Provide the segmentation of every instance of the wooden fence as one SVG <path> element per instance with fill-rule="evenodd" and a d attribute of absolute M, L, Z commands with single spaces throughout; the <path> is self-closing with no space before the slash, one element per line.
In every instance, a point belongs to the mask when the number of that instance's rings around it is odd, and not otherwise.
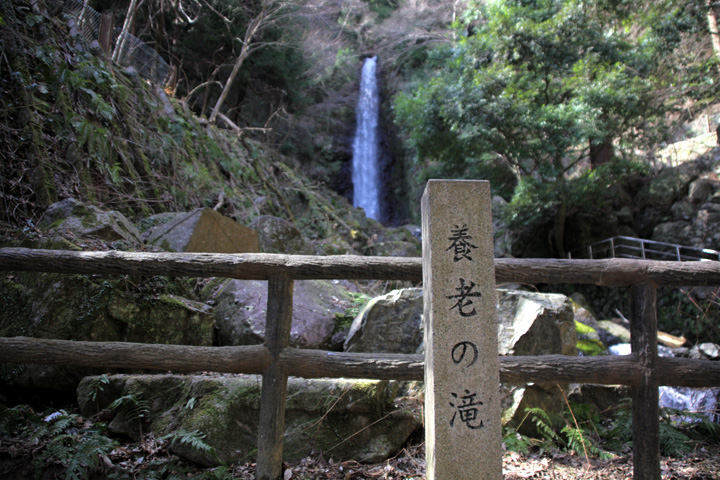
<path fill-rule="evenodd" d="M 289 348 L 294 280 L 326 279 L 422 281 L 422 264 L 419 258 L 336 256 L 327 257 L 250 254 L 80 252 L 0 248 L 0 270 L 17 270 L 73 274 L 152 275 L 268 280 L 269 284 L 265 345 L 222 347 L 205 347 L 107 342 L 81 342 L 20 337 L 0 338 L 0 362 L 49 364 L 179 371 L 209 371 L 263 375 L 256 479 L 276 479 L 281 475 L 285 400 L 288 375 L 309 378 L 331 377 L 423 380 L 423 355 L 342 353 Z M 605 286 L 629 287 L 632 354 L 627 356 L 573 357 L 558 355 L 500 358 L 500 380 L 509 383 L 543 382 L 611 384 L 630 385 L 632 390 L 634 473 L 636 479 L 660 479 L 658 386 L 663 385 L 698 387 L 720 386 L 720 362 L 657 357 L 656 288 L 662 286 L 720 286 L 720 262 L 667 262 L 619 259 L 595 260 L 495 259 L 496 283 L 578 283 Z"/>

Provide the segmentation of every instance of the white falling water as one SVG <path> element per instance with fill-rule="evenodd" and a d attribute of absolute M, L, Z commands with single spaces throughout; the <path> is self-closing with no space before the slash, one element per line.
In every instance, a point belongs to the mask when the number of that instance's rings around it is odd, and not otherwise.
<path fill-rule="evenodd" d="M 380 221 L 379 183 L 380 183 L 378 160 L 379 145 L 378 132 L 379 105 L 380 103 L 376 72 L 377 56 L 365 60 L 362 70 L 360 86 L 360 93 L 356 112 L 357 124 L 353 146 L 353 170 L 352 177 L 354 188 L 353 205 L 364 209 L 367 217 Z"/>

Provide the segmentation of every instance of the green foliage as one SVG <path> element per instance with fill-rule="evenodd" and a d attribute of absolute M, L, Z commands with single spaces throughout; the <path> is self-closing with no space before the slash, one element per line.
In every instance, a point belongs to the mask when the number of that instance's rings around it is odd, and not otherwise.
<path fill-rule="evenodd" d="M 208 453 L 217 458 L 217 455 L 213 447 L 207 444 L 204 440 L 207 435 L 197 430 L 189 432 L 184 430 L 180 430 L 159 438 L 162 440 L 168 440 L 172 443 L 176 443 L 180 445 L 186 445 L 199 452 Z"/>
<path fill-rule="evenodd" d="M 376 13 L 380 19 L 384 19 L 389 18 L 393 11 L 399 7 L 398 0 L 364 0 L 368 3 L 370 10 Z"/>
<path fill-rule="evenodd" d="M 457 43 L 438 48 L 444 60 L 430 80 L 396 96 L 394 103 L 397 122 L 406 133 L 417 154 L 416 161 L 421 183 L 430 178 L 488 178 L 496 190 L 511 189 L 516 185 L 499 178 L 495 167 L 499 159 L 513 168 L 519 179 L 508 215 L 512 227 L 552 218 L 561 206 L 597 209 L 608 192 L 607 187 L 638 170 L 628 161 L 637 149 L 654 143 L 661 129 L 666 105 L 656 99 L 656 91 L 664 82 L 655 76 L 658 59 L 655 45 L 638 38 L 623 27 L 622 18 L 598 1 L 548 0 L 533 2 L 501 0 L 483 5 L 471 5 L 459 26 Z M 581 165 L 602 145 L 609 147 L 610 163 L 589 170 Z"/>
<path fill-rule="evenodd" d="M 647 172 L 648 168 L 645 164 L 627 160 L 618 159 L 610 163 L 602 165 L 594 169 L 584 171 L 574 178 L 553 184 L 530 177 L 521 177 L 510 204 L 502 212 L 510 226 L 531 225 L 541 221 L 546 221 L 563 204 L 570 206 L 567 214 L 578 211 L 601 214 L 614 198 L 614 187 L 632 177 Z"/>
<path fill-rule="evenodd" d="M 39 469 L 48 464 L 59 464 L 65 467 L 65 480 L 88 479 L 91 473 L 100 470 L 103 464 L 101 457 L 110 453 L 116 446 L 117 442 L 95 432 L 87 431 L 81 434 L 74 432 L 55 435 L 36 459 L 36 464 Z"/>
<path fill-rule="evenodd" d="M 367 304 L 370 299 L 368 295 L 362 293 L 350 292 L 349 293 L 352 298 L 351 304 L 341 313 L 335 313 L 335 331 L 338 331 L 344 328 L 348 328 L 360 312 L 363 307 Z"/>
<path fill-rule="evenodd" d="M 128 422 L 136 422 L 138 427 L 138 432 L 141 438 L 143 434 L 142 425 L 143 422 L 147 417 L 150 411 L 149 404 L 148 402 L 132 394 L 128 394 L 121 397 L 112 402 L 108 408 L 109 408 L 123 414 Z"/>
<path fill-rule="evenodd" d="M 565 442 L 556 431 L 555 424 L 558 422 L 553 422 L 548 413 L 541 408 L 537 407 L 525 408 L 525 412 L 529 414 L 531 422 L 535 425 L 543 440 L 551 444 L 565 444 Z"/>
<path fill-rule="evenodd" d="M 503 438 L 502 442 L 505 450 L 523 453 L 527 453 L 535 443 L 532 438 L 521 434 L 511 427 L 504 427 L 503 432 Z"/>
<path fill-rule="evenodd" d="M 693 438 L 716 439 L 720 436 L 720 427 L 705 415 L 669 408 L 660 408 L 659 438 L 661 454 L 667 456 L 676 456 L 693 450 Z M 629 401 L 625 401 L 615 412 L 612 423 L 603 434 L 610 448 L 620 448 L 624 445 L 632 442 L 632 413 Z"/>
<path fill-rule="evenodd" d="M 720 289 L 699 289 L 700 291 L 666 287 L 658 290 L 658 324 L 663 331 L 688 338 L 694 343 L 711 342 L 720 344 L 720 328 L 717 321 L 720 310 Z"/>
<path fill-rule="evenodd" d="M 551 448 L 559 448 L 563 450 L 576 452 L 581 455 L 605 458 L 607 454 L 600 448 L 600 436 L 598 430 L 600 423 L 600 417 L 595 408 L 589 405 L 570 402 L 567 409 L 563 415 L 552 416 L 541 408 L 526 408 L 526 420 L 529 419 L 535 426 L 540 438 L 532 438 L 522 435 L 515 430 L 506 427 L 503 440 L 507 449 L 526 452 L 531 448 L 538 448 L 542 451 Z"/>
<path fill-rule="evenodd" d="M 104 458 L 117 446 L 117 442 L 104 435 L 103 426 L 85 426 L 82 418 L 75 414 L 60 409 L 43 417 L 36 414 L 27 406 L 0 409 L 0 431 L 5 438 L 12 436 L 15 441 L 20 441 L 35 445 L 33 464 L 38 478 L 48 466 L 62 466 L 65 480 L 87 479 L 102 471 Z"/>

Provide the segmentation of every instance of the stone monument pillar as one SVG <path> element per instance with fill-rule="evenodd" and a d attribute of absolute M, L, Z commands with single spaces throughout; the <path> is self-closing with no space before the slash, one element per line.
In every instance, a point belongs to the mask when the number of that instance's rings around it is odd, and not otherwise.
<path fill-rule="evenodd" d="M 429 180 L 422 199 L 422 227 L 425 331 L 425 415 L 427 480 L 498 480 L 502 478 L 501 422 L 496 301 L 490 186 L 487 181 L 461 181 Z"/>

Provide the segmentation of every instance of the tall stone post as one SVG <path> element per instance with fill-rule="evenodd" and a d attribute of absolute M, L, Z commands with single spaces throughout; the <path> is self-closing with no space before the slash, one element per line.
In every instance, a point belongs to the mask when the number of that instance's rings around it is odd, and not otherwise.
<path fill-rule="evenodd" d="M 502 476 L 502 464 L 496 299 L 490 193 L 489 183 L 484 181 L 459 181 L 429 180 L 422 199 L 422 226 L 425 332 L 425 415 L 427 480 L 499 480 Z"/>

